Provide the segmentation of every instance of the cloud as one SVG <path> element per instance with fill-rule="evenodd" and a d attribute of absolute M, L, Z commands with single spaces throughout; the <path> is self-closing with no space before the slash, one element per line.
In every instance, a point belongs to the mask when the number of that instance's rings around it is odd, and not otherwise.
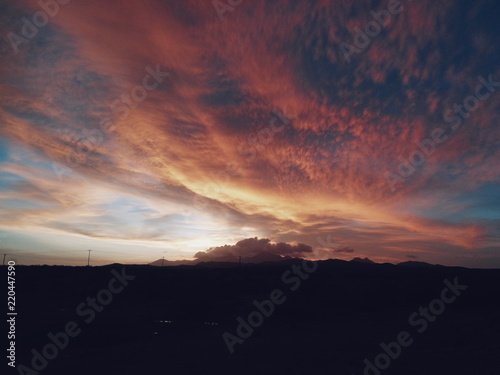
<path fill-rule="evenodd" d="M 347 247 L 342 247 L 344 248 L 335 249 L 334 252 L 339 253 L 351 253 L 355 252 L 355 250 L 351 248 Z"/>
<path fill-rule="evenodd" d="M 199 252 L 194 255 L 197 261 L 236 261 L 241 256 L 243 263 L 254 259 L 263 259 L 276 260 L 282 257 L 302 257 L 310 255 L 313 251 L 311 247 L 301 243 L 294 245 L 281 242 L 277 243 L 271 243 L 270 239 L 266 238 L 259 239 L 256 237 L 249 238 L 239 241 L 234 245 L 227 245 L 211 248 L 205 251 Z"/>
<path fill-rule="evenodd" d="M 374 18 L 370 12 L 387 9 L 388 1 L 254 1 L 242 4 L 220 21 L 211 2 L 192 1 L 90 1 L 68 3 L 16 55 L 7 43 L 2 43 L 2 89 L 0 93 L 1 138 L 10 146 L 9 160 L 0 166 L 1 175 L 17 175 L 23 181 L 1 185 L 1 224 L 41 228 L 121 240 L 182 241 L 192 238 L 191 254 L 208 246 L 254 236 L 269 238 L 274 243 L 306 243 L 319 250 L 317 238 L 332 234 L 343 248 L 321 252 L 322 256 L 341 256 L 348 248 L 371 258 L 400 259 L 409 248 L 447 259 L 450 252 L 479 252 L 485 246 L 499 246 L 495 215 L 486 208 L 499 197 L 491 192 L 482 210 L 472 210 L 461 202 L 469 194 L 481 195 L 484 186 L 498 187 L 500 174 L 498 111 L 500 93 L 496 92 L 438 149 L 393 193 L 388 185 L 383 172 L 397 170 L 402 156 L 405 160 L 436 127 L 449 127 L 443 120 L 444 111 L 474 93 L 479 74 L 499 80 L 496 22 L 487 16 L 498 12 L 494 2 L 479 1 L 467 6 L 450 1 L 403 1 L 403 9 L 362 52 L 347 63 L 339 46 L 343 42 L 353 43 L 356 26 L 363 27 Z M 22 27 L 21 18 L 40 10 L 37 1 L 8 1 L 2 7 L 3 36 Z M 140 102 L 129 99 L 151 66 L 171 74 Z M 74 154 L 86 140 L 95 139 L 102 119 L 109 119 L 115 129 L 102 135 L 74 166 Z M 30 166 L 28 158 L 18 158 L 16 150 L 25 147 L 45 165 Z M 125 196 L 139 206 L 122 211 L 117 203 Z M 263 138 L 273 122 L 282 128 L 269 139 Z M 54 163 L 74 171 L 60 176 L 54 172 Z M 452 223 L 450 216 L 467 217 L 470 212 L 475 219 Z M 290 118 L 286 123 L 276 118 L 276 110 Z M 286 256 L 286 248 L 269 252 Z"/>

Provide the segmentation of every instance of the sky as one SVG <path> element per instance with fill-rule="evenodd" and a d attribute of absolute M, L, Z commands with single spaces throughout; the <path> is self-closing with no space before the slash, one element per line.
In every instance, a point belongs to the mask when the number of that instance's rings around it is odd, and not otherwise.
<path fill-rule="evenodd" d="M 377 262 L 425 261 L 444 265 L 487 268 L 500 267 L 500 51 L 500 4 L 495 0 L 463 1 L 224 0 L 216 1 L 172 0 L 116 1 L 79 0 L 5 1 L 0 2 L 0 250 L 19 264 L 87 265 L 89 249 L 93 265 L 116 262 L 148 263 L 158 259 L 210 259 L 210 254 L 249 238 L 264 239 L 267 251 L 316 259 L 367 257 Z"/>

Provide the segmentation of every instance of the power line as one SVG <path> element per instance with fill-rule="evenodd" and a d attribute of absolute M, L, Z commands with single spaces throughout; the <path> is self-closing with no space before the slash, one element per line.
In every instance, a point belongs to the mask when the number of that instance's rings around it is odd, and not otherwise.
<path fill-rule="evenodd" d="M 111 262 L 117 258 L 120 260 L 114 262 L 126 262 L 131 260 L 136 264 L 147 264 L 151 263 L 151 257 L 143 254 L 140 255 L 129 252 L 101 251 L 100 250 L 58 250 L 54 251 L 26 252 L 15 251 L 4 253 L 4 265 L 6 258 L 23 259 L 23 262 L 34 263 L 46 263 L 55 265 L 59 264 L 61 265 L 69 263 L 70 264 L 78 263 L 78 259 L 81 259 L 78 254 L 84 251 L 88 252 L 87 266 L 90 266 L 90 261 L 91 251 L 98 255 L 97 260 L 92 258 L 100 264 L 103 262 Z M 162 266 L 164 266 L 165 256 L 162 257 Z"/>
<path fill-rule="evenodd" d="M 27 255 L 36 255 L 34 256 L 41 254 L 73 254 L 78 255 L 75 253 L 84 251 L 88 252 L 88 250 L 62 250 L 46 251 L 26 252 L 22 251 L 12 250 L 12 252 L 7 254 L 13 255 L 13 254 L 22 256 Z M 128 252 L 105 251 L 103 251 L 105 250 L 91 250 L 95 253 L 117 254 L 126 255 L 134 255 L 134 253 Z"/>

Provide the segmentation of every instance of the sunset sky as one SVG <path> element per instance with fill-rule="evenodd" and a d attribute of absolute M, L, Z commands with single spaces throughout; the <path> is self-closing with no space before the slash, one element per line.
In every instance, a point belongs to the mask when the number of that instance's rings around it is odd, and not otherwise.
<path fill-rule="evenodd" d="M 463 1 L 221 0 L 41 1 L 2 1 L 1 6 L 0 131 L 0 251 L 21 264 L 87 264 L 87 250 L 92 248 L 92 264 L 150 262 L 159 259 L 192 259 L 196 252 L 254 237 L 311 246 L 310 259 L 367 257 L 378 262 L 416 261 L 473 267 L 500 267 L 500 3 L 495 0 Z M 277 245 L 271 250 L 283 254 Z"/>

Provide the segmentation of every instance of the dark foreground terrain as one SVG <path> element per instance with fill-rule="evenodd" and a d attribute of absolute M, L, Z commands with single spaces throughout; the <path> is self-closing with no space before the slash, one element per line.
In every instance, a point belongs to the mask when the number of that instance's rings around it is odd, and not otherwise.
<path fill-rule="evenodd" d="M 303 267 L 301 262 L 290 261 L 272 264 L 233 266 L 223 264 L 173 267 L 133 266 L 79 267 L 33 266 L 16 268 L 16 365 L 26 365 L 22 372 L 7 366 L 8 359 L 3 355 L 2 374 L 175 374 L 322 374 L 343 375 L 376 374 L 432 375 L 436 374 L 498 375 L 500 371 L 500 270 L 481 270 L 458 268 L 381 265 L 330 261 L 319 262 L 315 271 L 301 269 L 303 280 L 298 284 L 299 277 L 286 271 L 293 271 L 292 266 Z M 272 296 L 282 304 L 264 303 L 265 318 L 260 312 L 252 314 L 256 328 L 239 329 L 246 338 L 237 338 L 232 355 L 223 338 L 224 331 L 237 336 L 238 318 L 247 323 L 249 314 L 258 310 L 252 301 L 269 300 L 274 289 L 282 290 L 283 296 L 276 291 Z M 86 298 L 98 296 L 106 305 L 89 305 Z M 111 270 L 136 277 L 121 282 Z M 58 338 L 61 349 L 54 350 L 49 333 Z M 34 350 L 43 354 L 44 346 L 48 360 L 38 356 L 32 364 Z M 452 284 L 467 285 L 451 291 L 444 279 Z M 3 349 L 8 340 L 6 324 L 2 336 Z M 74 338 L 60 333 L 67 329 L 68 323 Z M 382 342 L 387 345 L 388 354 L 380 347 Z M 376 357 L 381 369 L 375 367 Z M 7 270 L 4 266 L 1 270 L 6 276 Z"/>

